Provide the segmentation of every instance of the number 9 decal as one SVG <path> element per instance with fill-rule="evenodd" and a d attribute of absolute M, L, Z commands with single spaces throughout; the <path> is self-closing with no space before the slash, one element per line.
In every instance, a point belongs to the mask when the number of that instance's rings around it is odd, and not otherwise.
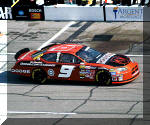
<path fill-rule="evenodd" d="M 70 77 L 73 70 L 75 66 L 65 65 L 63 65 L 60 70 L 60 75 L 59 73 L 58 77 L 62 77 L 66 78 Z"/>

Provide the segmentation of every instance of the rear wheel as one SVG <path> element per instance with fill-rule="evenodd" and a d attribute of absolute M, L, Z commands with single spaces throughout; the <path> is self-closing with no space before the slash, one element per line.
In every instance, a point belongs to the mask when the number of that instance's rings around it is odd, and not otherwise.
<path fill-rule="evenodd" d="M 47 75 L 44 70 L 40 69 L 34 69 L 32 72 L 32 79 L 34 82 L 42 84 L 46 82 L 47 78 Z"/>
<path fill-rule="evenodd" d="M 108 86 L 112 84 L 112 80 L 111 75 L 109 72 L 110 71 L 105 70 L 101 70 L 97 72 L 96 75 L 96 82 L 100 85 L 107 85 Z"/>

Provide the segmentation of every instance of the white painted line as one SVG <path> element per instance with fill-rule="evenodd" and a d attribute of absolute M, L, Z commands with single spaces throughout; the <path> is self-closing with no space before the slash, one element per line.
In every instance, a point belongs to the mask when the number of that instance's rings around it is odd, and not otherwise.
<path fill-rule="evenodd" d="M 125 56 L 134 57 L 143 57 L 143 55 L 127 55 Z"/>
<path fill-rule="evenodd" d="M 17 53 L 0 53 L 0 55 L 15 55 Z"/>
<path fill-rule="evenodd" d="M 76 113 L 66 113 L 52 112 L 27 112 L 23 111 L 25 112 L 21 111 L 23 112 L 19 111 L 9 111 L 6 113 L 11 114 L 59 114 L 63 115 L 72 114 L 78 114 Z"/>
<path fill-rule="evenodd" d="M 75 21 L 72 21 L 68 24 L 57 33 L 51 38 L 46 42 L 40 46 L 37 50 L 39 50 L 44 47 L 46 46 L 54 40 L 59 36 L 65 31 L 72 25 L 75 24 Z"/>
<path fill-rule="evenodd" d="M 4 116 L 0 116 L 0 125 L 2 125 L 2 124 L 7 118 L 7 116 L 5 114 Z"/>

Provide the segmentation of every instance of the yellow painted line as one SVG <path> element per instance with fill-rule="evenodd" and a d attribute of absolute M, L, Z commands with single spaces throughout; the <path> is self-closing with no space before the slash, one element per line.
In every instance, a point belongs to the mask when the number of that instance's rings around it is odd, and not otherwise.
<path fill-rule="evenodd" d="M 20 0 L 17 0 L 11 7 L 11 8 L 15 6 Z"/>

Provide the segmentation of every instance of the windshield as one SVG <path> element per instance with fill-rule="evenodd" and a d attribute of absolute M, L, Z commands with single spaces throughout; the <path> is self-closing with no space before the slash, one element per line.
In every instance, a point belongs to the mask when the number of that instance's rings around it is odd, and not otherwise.
<path fill-rule="evenodd" d="M 97 51 L 89 47 L 86 46 L 84 47 L 77 52 L 76 55 L 83 59 L 84 60 L 89 63 L 96 63 L 98 59 L 102 57 L 103 55 L 103 53 Z"/>

